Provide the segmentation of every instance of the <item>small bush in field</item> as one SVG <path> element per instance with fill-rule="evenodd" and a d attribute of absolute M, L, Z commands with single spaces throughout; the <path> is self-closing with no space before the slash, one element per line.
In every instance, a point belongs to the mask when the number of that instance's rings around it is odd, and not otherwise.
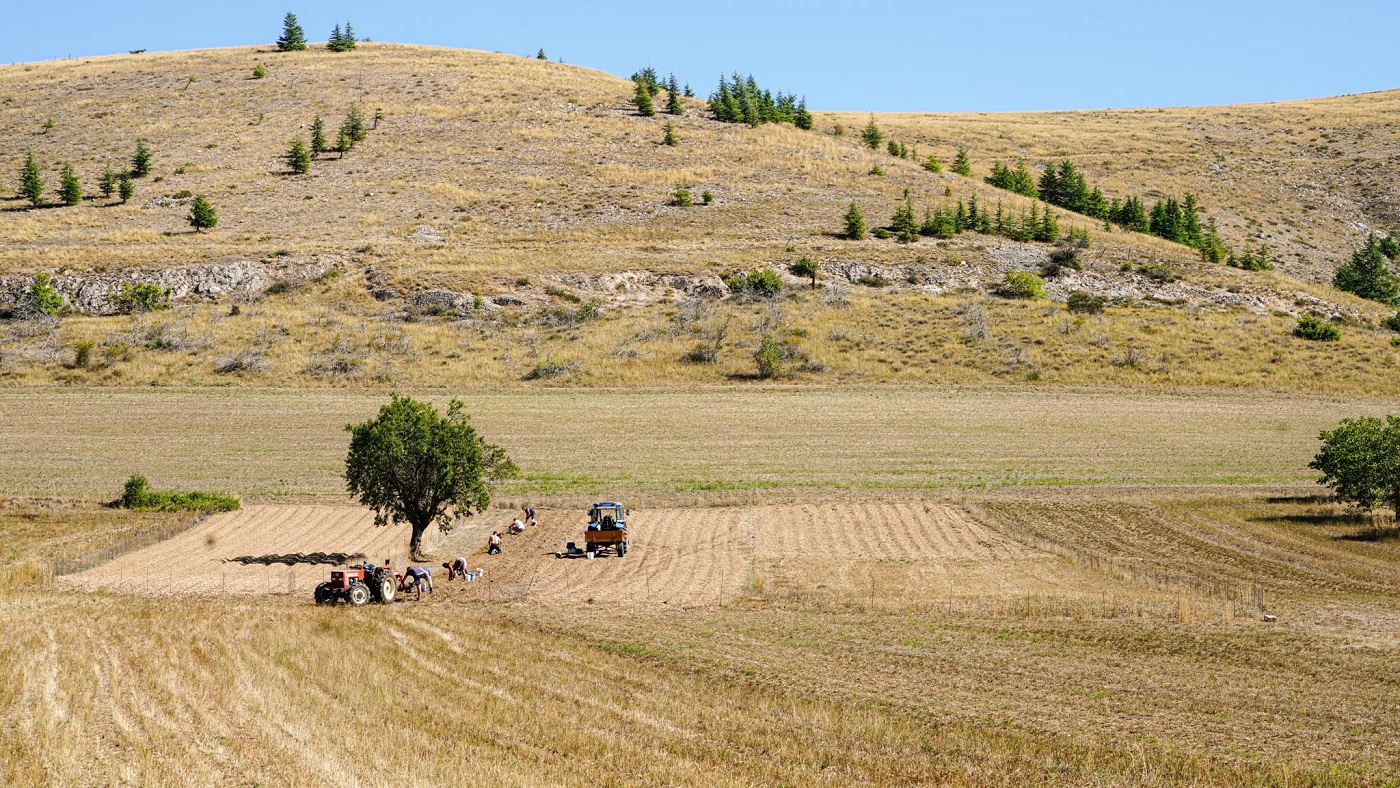
<path fill-rule="evenodd" d="M 1303 315 L 1298 320 L 1293 332 L 1294 336 L 1313 341 L 1336 341 L 1340 339 L 1340 331 L 1337 326 L 1315 315 Z"/>
<path fill-rule="evenodd" d="M 995 290 L 996 294 L 1004 298 L 1017 299 L 1040 299 L 1045 297 L 1044 285 L 1040 277 L 1032 273 L 1026 272 L 1013 271 L 1007 273 Z"/>

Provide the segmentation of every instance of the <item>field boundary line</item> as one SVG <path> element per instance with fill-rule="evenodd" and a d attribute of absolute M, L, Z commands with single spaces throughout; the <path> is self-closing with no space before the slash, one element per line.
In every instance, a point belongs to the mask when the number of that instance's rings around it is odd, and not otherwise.
<path fill-rule="evenodd" d="M 127 554 L 150 546 L 177 536 L 195 527 L 214 514 L 213 510 L 205 509 L 186 521 L 174 523 L 124 539 L 106 548 L 93 551 L 78 557 L 55 559 L 50 562 L 53 577 L 74 574 L 94 568 Z"/>

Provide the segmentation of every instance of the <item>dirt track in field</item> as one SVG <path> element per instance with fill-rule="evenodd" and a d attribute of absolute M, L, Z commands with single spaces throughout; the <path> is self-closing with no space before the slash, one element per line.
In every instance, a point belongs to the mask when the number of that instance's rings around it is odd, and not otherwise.
<path fill-rule="evenodd" d="M 455 555 L 466 555 L 471 566 L 486 569 L 481 582 L 446 585 L 440 571 L 434 571 L 441 596 L 553 605 L 577 604 L 702 606 L 729 603 L 747 590 L 780 589 L 938 598 L 953 593 L 1021 592 L 1030 587 L 1063 587 L 1064 579 L 1045 556 L 1013 541 L 950 506 L 924 503 L 860 503 L 743 507 L 635 510 L 630 519 L 631 551 L 624 557 L 557 559 L 554 554 L 569 541 L 582 542 L 585 520 L 581 511 L 546 510 L 524 534 L 505 537 L 502 556 L 485 554 L 486 537 L 492 529 L 504 531 L 512 514 L 497 509 L 464 521 L 450 537 L 428 547 L 436 553 L 432 566 Z M 318 506 L 254 506 L 213 517 L 183 534 L 82 573 L 58 578 L 55 584 L 65 589 L 163 595 L 228 594 L 307 594 L 331 569 L 323 564 L 243 563 L 234 559 L 316 552 L 363 553 L 376 563 L 390 557 L 396 566 L 406 565 L 408 534 L 406 526 L 375 527 L 370 512 L 359 508 Z"/>
<path fill-rule="evenodd" d="M 56 578 L 55 585 L 66 589 L 162 595 L 309 593 L 316 583 L 329 577 L 330 567 L 313 563 L 260 565 L 235 562 L 237 558 L 323 552 L 363 553 L 377 563 L 389 556 L 397 567 L 406 564 L 409 530 L 407 526 L 375 527 L 370 511 L 356 507 L 256 505 L 211 517 L 182 534 L 81 573 Z"/>

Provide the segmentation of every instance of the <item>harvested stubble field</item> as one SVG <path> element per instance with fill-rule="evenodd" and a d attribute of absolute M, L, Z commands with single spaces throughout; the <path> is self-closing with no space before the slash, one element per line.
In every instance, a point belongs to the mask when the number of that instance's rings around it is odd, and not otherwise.
<path fill-rule="evenodd" d="M 235 560 L 315 553 L 363 554 L 367 559 L 381 563 L 388 559 L 397 567 L 407 566 L 409 529 L 405 525 L 376 527 L 370 511 L 353 507 L 256 505 L 213 516 L 175 537 L 117 558 L 93 569 L 55 579 L 56 588 L 83 592 L 108 591 L 166 596 L 307 593 L 327 576 L 328 566 L 304 563 L 289 564 L 272 561 L 264 564 Z M 426 548 L 434 545 L 433 531 L 425 541 Z"/>
<path fill-rule="evenodd" d="M 510 452 L 525 474 L 503 491 L 506 498 L 566 497 L 573 503 L 597 494 L 629 495 L 638 502 L 743 501 L 828 490 L 871 492 L 1016 486 L 1299 484 L 1316 478 L 1306 467 L 1317 448 L 1316 435 L 1342 417 L 1387 411 L 1385 401 L 1202 391 L 1127 393 L 1104 389 L 962 388 L 818 388 L 781 386 L 746 389 L 423 391 L 430 400 L 463 399 L 477 429 Z M 0 489 L 29 496 L 115 496 L 128 475 L 142 472 L 158 488 L 201 489 L 255 497 L 342 496 L 346 424 L 367 419 L 385 402 L 382 393 L 357 390 L 209 390 L 0 388 L 0 445 L 29 447 L 24 453 L 0 452 Z"/>

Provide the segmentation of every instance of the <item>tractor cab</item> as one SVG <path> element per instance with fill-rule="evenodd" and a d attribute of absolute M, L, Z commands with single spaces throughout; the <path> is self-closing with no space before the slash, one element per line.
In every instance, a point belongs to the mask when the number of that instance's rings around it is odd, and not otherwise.
<path fill-rule="evenodd" d="M 625 518 L 629 511 L 621 504 L 613 502 L 604 502 L 602 503 L 595 503 L 589 512 L 589 520 L 588 531 L 605 531 L 626 530 Z"/>

